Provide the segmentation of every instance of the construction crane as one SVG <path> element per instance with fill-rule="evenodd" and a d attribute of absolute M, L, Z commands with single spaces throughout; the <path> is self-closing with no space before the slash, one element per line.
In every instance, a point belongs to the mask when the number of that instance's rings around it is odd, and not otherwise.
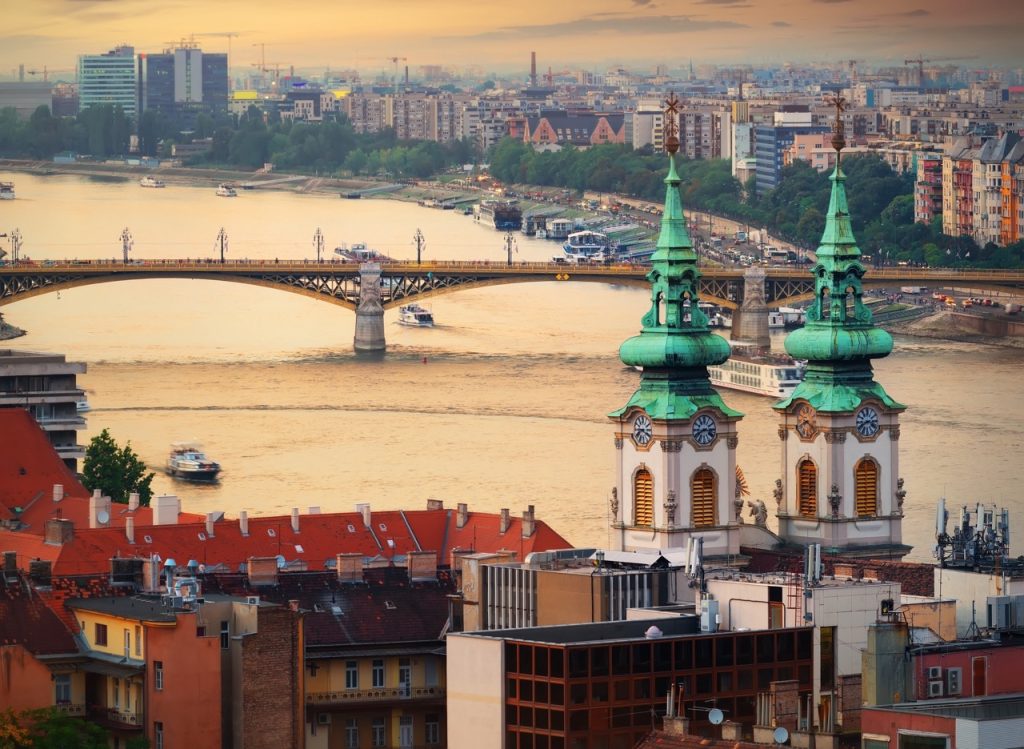
<path fill-rule="evenodd" d="M 393 63 L 394 65 L 394 76 L 393 80 L 396 93 L 398 88 L 398 61 L 408 62 L 406 57 L 392 56 L 384 59 Z M 406 84 L 409 82 L 406 80 Z"/>
<path fill-rule="evenodd" d="M 42 74 L 44 82 L 48 81 L 48 75 L 52 73 L 77 73 L 77 69 L 49 69 L 45 66 L 43 66 L 42 70 L 30 70 L 24 71 L 30 75 L 37 75 Z"/>
<path fill-rule="evenodd" d="M 917 58 L 905 59 L 904 65 L 916 64 L 918 68 L 918 85 L 923 87 L 924 83 L 924 76 L 923 67 L 925 63 L 946 62 L 977 59 L 977 56 L 959 56 L 955 57 L 942 57 L 927 59 L 921 57 Z"/>
<path fill-rule="evenodd" d="M 851 81 L 856 81 L 858 77 L 857 64 L 862 61 L 855 59 L 850 59 L 845 61 L 847 64 L 849 69 Z"/>
<path fill-rule="evenodd" d="M 553 86 L 553 81 L 554 77 L 568 74 L 572 72 L 571 70 L 564 70 L 553 72 L 550 66 L 547 73 L 543 76 L 546 82 L 548 87 Z"/>
<path fill-rule="evenodd" d="M 214 36 L 227 38 L 228 48 L 228 56 L 230 59 L 231 51 L 231 38 L 240 36 L 240 32 L 200 32 L 198 33 L 192 33 L 189 38 L 193 39 L 196 37 L 210 37 Z"/>

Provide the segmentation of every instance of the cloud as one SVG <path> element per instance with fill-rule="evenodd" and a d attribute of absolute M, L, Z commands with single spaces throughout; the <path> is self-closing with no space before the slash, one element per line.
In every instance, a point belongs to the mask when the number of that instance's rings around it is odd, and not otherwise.
<path fill-rule="evenodd" d="M 889 14 L 889 15 L 897 17 L 905 17 L 909 18 L 924 17 L 931 15 L 930 11 L 920 8 L 904 12 Z"/>
<path fill-rule="evenodd" d="M 447 39 L 470 40 L 489 40 L 519 37 L 525 35 L 534 38 L 546 38 L 603 34 L 638 35 L 690 33 L 748 28 L 746 24 L 731 21 L 711 20 L 699 20 L 686 16 L 608 17 L 607 13 L 574 20 L 541 25 L 512 26 L 465 36 L 449 37 Z"/>
<path fill-rule="evenodd" d="M 697 3 L 703 5 L 713 5 L 734 8 L 748 8 L 753 6 L 746 0 L 697 0 Z"/>
<path fill-rule="evenodd" d="M 633 5 L 637 7 L 651 7 L 649 8 L 657 7 L 652 4 L 652 0 L 632 0 Z"/>
<path fill-rule="evenodd" d="M 824 4 L 836 4 L 850 2 L 853 0 L 813 0 L 813 2 Z"/>
<path fill-rule="evenodd" d="M 771 26 L 779 28 L 787 28 L 793 25 L 788 22 L 780 20 L 771 22 Z"/>

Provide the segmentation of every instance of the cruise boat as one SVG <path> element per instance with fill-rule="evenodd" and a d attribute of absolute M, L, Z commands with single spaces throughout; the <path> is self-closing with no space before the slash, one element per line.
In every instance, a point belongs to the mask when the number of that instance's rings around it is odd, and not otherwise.
<path fill-rule="evenodd" d="M 398 322 L 402 325 L 418 327 L 434 327 L 434 320 L 431 311 L 417 304 L 413 303 L 399 307 L 399 317 Z"/>
<path fill-rule="evenodd" d="M 732 354 L 728 360 L 722 364 L 708 367 L 710 380 L 713 386 L 739 390 L 776 398 L 782 398 L 790 394 L 804 378 L 804 365 L 788 356 L 772 353 L 748 344 L 731 341 Z"/>
<path fill-rule="evenodd" d="M 223 197 L 236 197 L 237 193 L 233 185 L 227 183 L 223 183 L 218 186 L 216 190 L 216 195 Z"/>
<path fill-rule="evenodd" d="M 498 230 L 519 230 L 522 226 L 522 211 L 518 204 L 514 201 L 483 200 L 474 208 L 474 215 L 477 220 L 488 223 Z"/>
<path fill-rule="evenodd" d="M 14 182 L 0 182 L 0 200 L 11 200 L 15 199 Z"/>
<path fill-rule="evenodd" d="M 165 187 L 165 183 L 162 181 L 151 176 L 145 176 L 139 180 L 140 187 L 153 188 L 161 188 Z"/>
<path fill-rule="evenodd" d="M 569 234 L 563 246 L 564 260 L 571 263 L 608 262 L 614 259 L 617 255 L 617 247 L 606 234 L 589 230 L 584 230 Z"/>
<path fill-rule="evenodd" d="M 365 243 L 353 243 L 351 247 L 343 245 L 335 248 L 334 253 L 341 262 L 387 262 L 393 259 L 373 249 L 369 249 Z"/>
<path fill-rule="evenodd" d="M 209 482 L 216 481 L 221 470 L 219 463 L 209 459 L 202 450 L 202 446 L 195 442 L 177 442 L 171 444 L 171 451 L 167 459 L 166 470 L 167 474 L 173 477 L 185 480 Z"/>

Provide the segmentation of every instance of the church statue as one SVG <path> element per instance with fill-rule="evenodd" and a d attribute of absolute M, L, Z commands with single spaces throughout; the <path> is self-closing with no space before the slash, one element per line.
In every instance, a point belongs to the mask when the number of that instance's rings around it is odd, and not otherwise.
<path fill-rule="evenodd" d="M 749 515 L 754 518 L 755 525 L 762 527 L 767 527 L 767 521 L 768 513 L 765 503 L 760 499 L 746 502 L 750 509 Z"/>
<path fill-rule="evenodd" d="M 778 506 L 781 507 L 783 499 L 783 488 L 781 479 L 775 479 L 775 487 L 773 490 L 773 495 Z"/>
<path fill-rule="evenodd" d="M 675 517 L 677 505 L 675 491 L 670 489 L 668 493 L 668 498 L 664 505 L 666 511 L 667 525 L 672 528 L 675 524 Z"/>
<path fill-rule="evenodd" d="M 833 517 L 838 517 L 839 515 L 842 496 L 839 492 L 838 484 L 832 484 L 831 491 L 828 497 L 831 509 L 831 513 Z"/>
<path fill-rule="evenodd" d="M 737 496 L 734 500 L 734 518 L 736 522 L 740 524 L 744 524 L 744 521 L 742 517 L 742 510 L 744 505 L 744 501 L 741 496 Z"/>
<path fill-rule="evenodd" d="M 617 488 L 613 487 L 611 491 L 610 506 L 612 518 L 614 520 L 618 518 L 619 502 L 617 492 Z"/>
<path fill-rule="evenodd" d="M 907 493 L 904 488 L 904 479 L 900 477 L 897 482 L 897 490 L 895 493 L 897 500 L 899 514 L 903 515 L 903 504 Z"/>

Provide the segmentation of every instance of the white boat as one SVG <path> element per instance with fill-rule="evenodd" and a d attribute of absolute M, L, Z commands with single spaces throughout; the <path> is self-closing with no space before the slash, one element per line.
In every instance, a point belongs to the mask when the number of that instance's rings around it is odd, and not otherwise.
<path fill-rule="evenodd" d="M 139 180 L 140 187 L 151 188 L 161 188 L 165 187 L 165 183 L 151 176 L 145 176 Z"/>
<path fill-rule="evenodd" d="M 200 444 L 192 441 L 172 443 L 166 466 L 166 471 L 169 476 L 186 480 L 211 482 L 216 480 L 221 470 L 219 463 L 209 459 L 204 453 Z"/>
<path fill-rule="evenodd" d="M 223 197 L 236 197 L 237 193 L 233 185 L 227 183 L 223 183 L 218 186 L 216 190 L 216 195 Z"/>
<path fill-rule="evenodd" d="M 14 182 L 0 182 L 0 200 L 11 200 L 15 199 Z"/>
<path fill-rule="evenodd" d="M 607 235 L 589 230 L 584 230 L 569 234 L 563 246 L 566 261 L 571 263 L 608 262 L 616 257 L 616 248 Z"/>
<path fill-rule="evenodd" d="M 353 243 L 350 247 L 342 245 L 334 249 L 334 254 L 338 256 L 341 262 L 355 262 L 359 263 L 368 262 L 387 262 L 392 260 L 392 258 L 372 249 L 368 248 L 365 243 Z"/>
<path fill-rule="evenodd" d="M 745 391 L 775 398 L 787 397 L 804 378 L 804 365 L 788 356 L 772 353 L 748 344 L 737 342 L 730 342 L 732 353 L 729 359 L 722 364 L 708 367 L 710 380 L 713 386 Z"/>
<path fill-rule="evenodd" d="M 413 303 L 399 307 L 399 317 L 398 322 L 402 325 L 418 327 L 433 327 L 434 321 L 431 311 L 417 304 Z"/>

